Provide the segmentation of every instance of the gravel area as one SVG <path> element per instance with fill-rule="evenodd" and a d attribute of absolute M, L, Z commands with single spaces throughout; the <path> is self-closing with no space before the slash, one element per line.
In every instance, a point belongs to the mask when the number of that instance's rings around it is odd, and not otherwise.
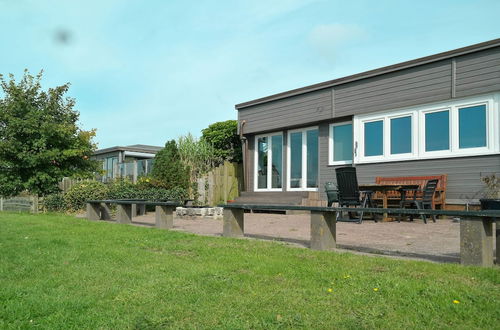
<path fill-rule="evenodd" d="M 413 222 L 381 222 L 365 221 L 361 224 L 351 223 L 337 223 L 337 242 L 339 248 L 357 252 L 420 259 L 441 262 L 459 262 L 459 223 L 448 219 L 441 219 L 434 223 L 424 224 L 422 220 L 417 219 Z M 303 247 L 309 247 L 310 231 L 309 215 L 288 215 L 257 213 L 246 213 L 245 218 L 245 237 L 281 241 Z M 223 224 L 221 220 L 200 217 L 189 219 L 175 217 L 173 229 L 202 235 L 221 236 Z M 134 225 L 150 226 L 154 225 L 154 212 L 134 218 Z"/>

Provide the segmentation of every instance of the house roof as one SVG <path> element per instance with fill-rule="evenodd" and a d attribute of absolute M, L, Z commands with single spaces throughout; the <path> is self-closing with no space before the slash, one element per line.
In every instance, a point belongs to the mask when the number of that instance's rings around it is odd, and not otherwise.
<path fill-rule="evenodd" d="M 356 74 L 303 87 L 268 96 L 235 105 L 235 108 L 238 110 L 255 105 L 281 99 L 292 96 L 306 93 L 343 84 L 354 81 L 376 76 L 417 66 L 450 58 L 500 46 L 500 38 L 464 47 L 444 52 L 403 62 Z"/>
<path fill-rule="evenodd" d="M 104 154 L 107 153 L 119 151 L 125 151 L 138 152 L 155 154 L 162 149 L 163 149 L 163 147 L 148 145 L 138 144 L 134 144 L 136 145 L 122 146 L 116 146 L 108 148 L 101 149 L 95 150 L 94 155 Z"/>

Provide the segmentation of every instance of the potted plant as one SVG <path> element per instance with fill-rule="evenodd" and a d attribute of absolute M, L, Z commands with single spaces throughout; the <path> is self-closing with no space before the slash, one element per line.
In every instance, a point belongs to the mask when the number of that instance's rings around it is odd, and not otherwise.
<path fill-rule="evenodd" d="M 484 198 L 480 198 L 481 208 L 484 210 L 500 210 L 500 176 L 497 176 L 494 174 L 487 176 L 481 178 L 481 179 L 485 185 L 484 194 Z"/>

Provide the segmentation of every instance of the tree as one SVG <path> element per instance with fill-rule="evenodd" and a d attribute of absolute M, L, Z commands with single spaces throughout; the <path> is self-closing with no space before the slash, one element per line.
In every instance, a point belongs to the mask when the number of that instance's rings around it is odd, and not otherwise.
<path fill-rule="evenodd" d="M 77 124 L 79 113 L 73 109 L 76 100 L 64 96 L 69 88 L 69 83 L 43 91 L 41 85 L 42 71 L 35 78 L 25 69 L 23 78 L 17 83 L 13 75 L 9 75 L 8 81 L 0 74 L 0 83 L 4 94 L 0 101 L 0 195 L 7 196 L 17 195 L 21 192 L 26 191 L 33 194 L 44 195 L 58 191 L 58 184 L 63 177 L 89 177 L 96 169 L 96 162 L 89 159 L 96 147 L 92 140 L 95 135 L 95 130 L 85 131 L 79 128 Z"/>
<path fill-rule="evenodd" d="M 227 160 L 231 162 L 235 162 L 242 163 L 242 152 L 241 141 L 237 132 L 237 120 L 228 120 L 226 121 L 213 123 L 207 128 L 202 130 L 202 138 L 209 143 L 215 148 L 216 156 L 220 158 L 222 161 Z"/>
<path fill-rule="evenodd" d="M 187 190 L 189 186 L 189 169 L 181 161 L 178 149 L 175 140 L 171 140 L 166 143 L 164 148 L 155 155 L 154 164 L 151 175 L 160 186 L 167 189 L 178 188 L 183 188 Z"/>

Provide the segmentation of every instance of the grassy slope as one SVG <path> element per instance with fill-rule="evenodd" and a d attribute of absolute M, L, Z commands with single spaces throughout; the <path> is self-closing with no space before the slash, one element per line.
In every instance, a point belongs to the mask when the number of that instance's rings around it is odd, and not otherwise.
<path fill-rule="evenodd" d="M 47 328 L 148 328 L 171 327 L 194 328 L 275 328 L 286 327 L 323 328 L 444 328 L 496 328 L 500 323 L 500 273 L 499 268 L 489 269 L 361 256 L 347 253 L 341 254 L 286 247 L 278 243 L 197 236 L 183 233 L 81 220 L 61 215 L 36 215 L 0 213 L 0 328 L 37 326 Z M 452 303 L 456 298 L 461 304 Z"/>

